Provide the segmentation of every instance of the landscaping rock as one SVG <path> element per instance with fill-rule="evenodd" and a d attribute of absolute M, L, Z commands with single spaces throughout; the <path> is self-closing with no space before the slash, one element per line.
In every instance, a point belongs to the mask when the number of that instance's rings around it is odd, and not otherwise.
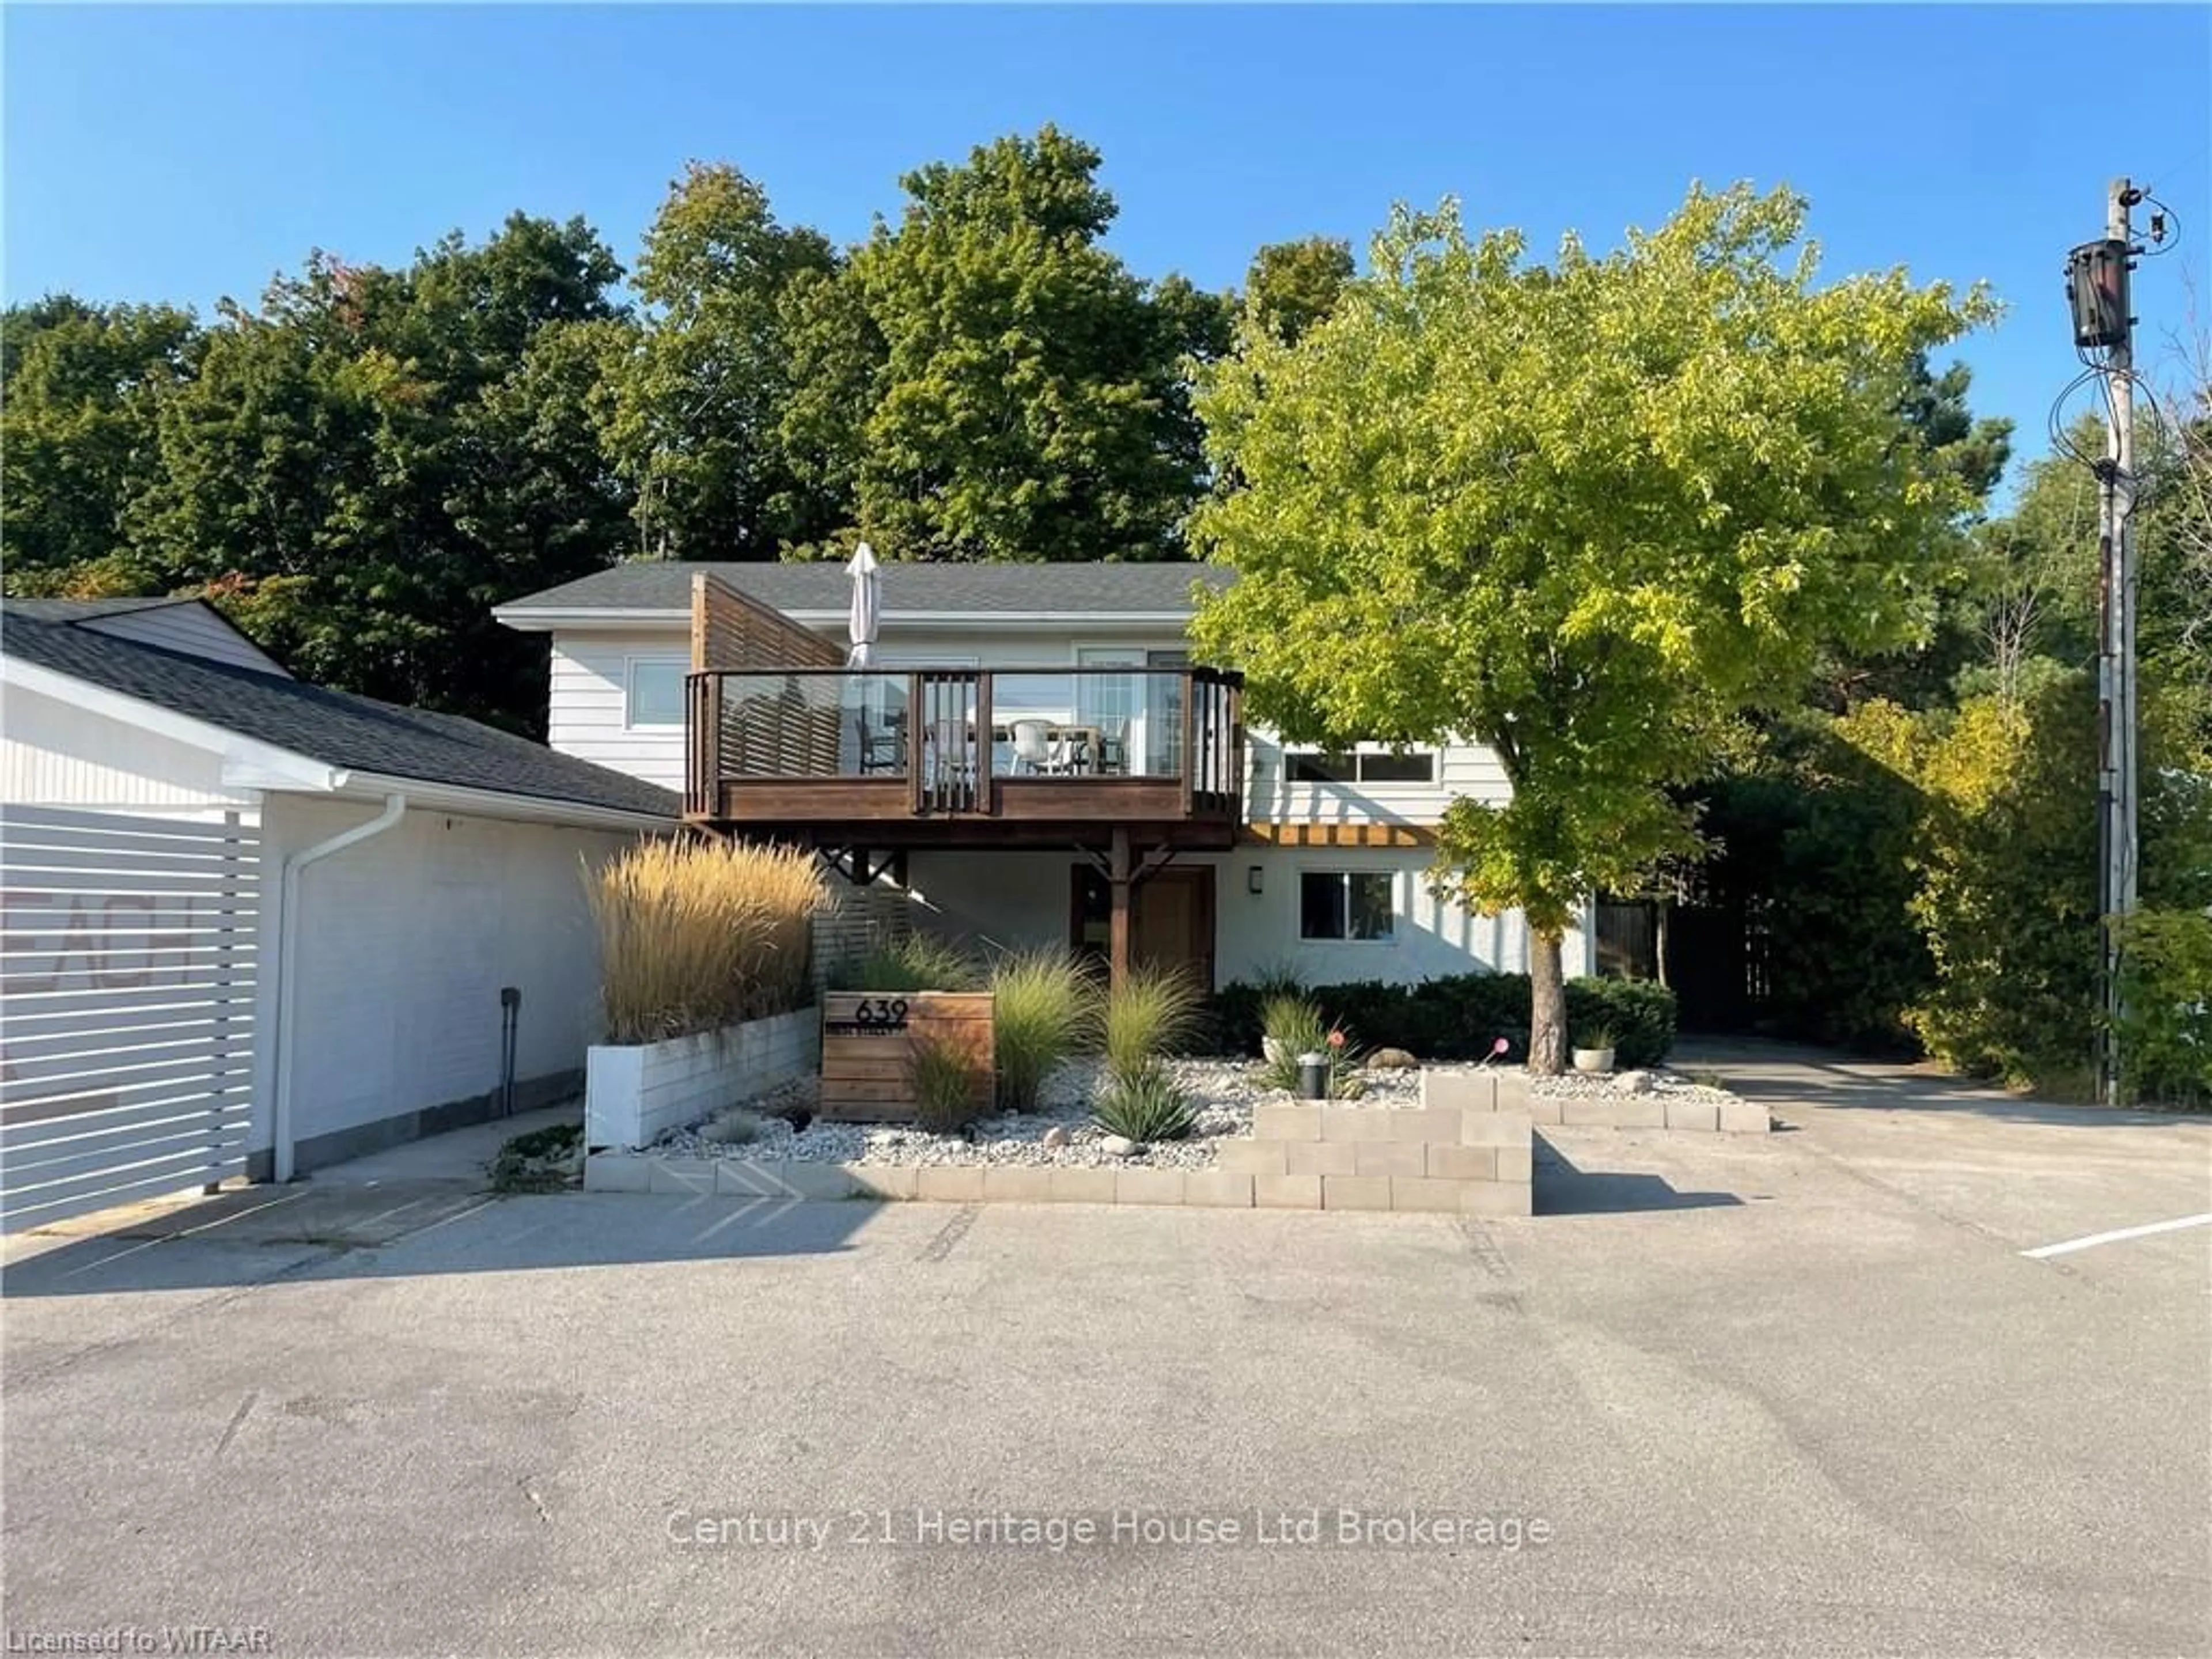
<path fill-rule="evenodd" d="M 1613 1080 L 1613 1090 L 1618 1092 L 1640 1095 L 1653 1092 L 1656 1085 L 1656 1080 L 1648 1070 L 1636 1069 L 1620 1073 Z"/>
<path fill-rule="evenodd" d="M 1066 1146 L 1071 1143 L 1072 1136 L 1067 1127 L 1064 1125 L 1055 1125 L 1046 1132 L 1041 1139 L 1041 1145 L 1047 1148 L 1056 1149 Z"/>
<path fill-rule="evenodd" d="M 1098 1144 L 1101 1151 L 1109 1156 L 1125 1158 L 1133 1157 L 1139 1150 L 1138 1144 L 1124 1136 L 1109 1135 L 1102 1139 Z"/>
<path fill-rule="evenodd" d="M 1384 1048 L 1376 1051 L 1367 1058 L 1365 1064 L 1371 1068 L 1401 1070 L 1418 1068 L 1419 1063 L 1413 1054 L 1401 1048 Z"/>

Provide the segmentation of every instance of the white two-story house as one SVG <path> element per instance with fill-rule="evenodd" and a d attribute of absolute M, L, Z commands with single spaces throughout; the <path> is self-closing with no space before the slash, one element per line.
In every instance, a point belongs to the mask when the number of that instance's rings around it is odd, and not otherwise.
<path fill-rule="evenodd" d="M 1290 750 L 1243 720 L 1238 677 L 1192 665 L 1186 633 L 1196 587 L 1228 573 L 1191 565 L 884 565 L 878 641 L 867 672 L 846 668 L 851 578 L 840 564 L 626 564 L 498 608 L 507 626 L 550 635 L 548 741 L 554 749 L 683 792 L 689 819 L 726 833 L 793 841 L 818 848 L 853 879 L 895 883 L 913 894 L 928 925 L 1009 946 L 1060 945 L 1118 963 L 1145 960 L 1182 964 L 1210 986 L 1288 970 L 1309 985 L 1526 969 L 1528 935 L 1520 915 L 1483 916 L 1430 893 L 1435 827 L 1451 798 L 1504 799 L 1509 788 L 1493 755 L 1478 744 L 1395 753 L 1378 744 L 1344 756 Z M 1567 940 L 1567 973 L 1589 971 L 1588 929 Z"/>

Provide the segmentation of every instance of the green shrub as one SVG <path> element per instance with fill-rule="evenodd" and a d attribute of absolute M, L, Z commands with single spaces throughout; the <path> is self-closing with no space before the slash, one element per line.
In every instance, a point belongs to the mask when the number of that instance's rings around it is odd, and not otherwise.
<path fill-rule="evenodd" d="M 994 997 L 994 1019 L 999 1103 L 1008 1110 L 1030 1111 L 1036 1109 L 1044 1080 L 1059 1063 L 1092 1043 L 1097 1022 L 1097 989 L 1092 978 L 1063 951 L 1041 950 L 1019 953 L 1000 961 L 993 970 L 989 988 Z"/>
<path fill-rule="evenodd" d="M 975 963 L 957 946 L 918 933 L 873 950 L 842 978 L 851 981 L 835 988 L 879 994 L 935 991 L 964 992 L 975 990 L 983 977 Z"/>
<path fill-rule="evenodd" d="M 1152 1060 L 1128 1073 L 1110 1072 L 1103 1081 L 1093 1113 L 1094 1121 L 1109 1133 L 1140 1143 L 1186 1139 L 1195 1127 L 1197 1109 L 1162 1065 Z"/>
<path fill-rule="evenodd" d="M 2123 953 L 2125 1012 L 2119 1028 L 2121 1063 L 2130 1098 L 2196 1106 L 2212 1104 L 2212 916 L 2196 911 L 2143 911 L 2118 924 Z"/>
<path fill-rule="evenodd" d="M 572 1165 L 583 1141 L 581 1124 L 559 1124 L 514 1137 L 505 1144 L 487 1166 L 489 1190 L 502 1194 L 544 1193 L 567 1189 L 578 1184 Z"/>
<path fill-rule="evenodd" d="M 1141 966 L 1130 971 L 1109 992 L 1103 1014 L 1102 1033 L 1107 1067 L 1112 1076 L 1131 1080 L 1147 1070 L 1163 1055 L 1182 1045 L 1197 1027 L 1200 998 L 1188 978 L 1181 972 Z"/>
<path fill-rule="evenodd" d="M 1852 740 L 1861 718 L 1801 711 L 1767 724 L 1759 751 L 1712 783 L 1705 793 L 1700 829 L 1717 849 L 1695 883 L 1711 915 L 1729 915 L 1740 938 L 1750 910 L 1773 919 L 1759 939 L 1759 994 L 1750 993 L 1746 975 L 1714 975 L 1698 1015 L 1709 1024 L 1887 1054 L 1917 1054 L 1905 1013 L 1933 984 L 1936 965 L 1910 912 L 1917 881 L 1911 862 L 1924 805 L 1919 789 L 1909 779 Z"/>
<path fill-rule="evenodd" d="M 599 937 L 603 1007 L 610 1043 L 644 1043 L 706 1031 L 791 1011 L 809 1002 L 811 920 L 824 902 L 827 888 L 813 856 L 793 849 L 707 841 L 669 839 L 640 842 L 586 876 L 587 893 Z"/>
<path fill-rule="evenodd" d="M 1583 976 L 1569 981 L 1566 988 L 1569 1034 L 1585 1031 L 1611 1035 L 1617 1064 L 1626 1070 L 1661 1065 L 1673 1048 L 1676 1035 L 1677 1005 L 1673 991 L 1653 981 Z"/>
<path fill-rule="evenodd" d="M 1441 977 L 1410 985 L 1361 981 L 1314 988 L 1304 998 L 1346 1035 L 1349 1047 L 1405 1048 L 1425 1062 L 1476 1061 L 1488 1057 L 1496 1037 L 1508 1038 L 1511 1061 L 1525 1060 L 1528 1043 L 1531 991 L 1526 975 L 1470 974 Z M 1671 1049 L 1677 1032 L 1675 1000 L 1671 991 L 1653 982 L 1588 977 L 1570 981 L 1566 988 L 1570 1032 L 1601 1024 L 1614 1031 L 1617 1063 L 1632 1068 L 1659 1065 Z M 1260 1044 L 1267 1000 L 1255 987 L 1231 985 L 1212 998 L 1211 1023 L 1215 1032 L 1249 1033 L 1231 1051 L 1249 1053 Z"/>
<path fill-rule="evenodd" d="M 919 1127 L 941 1134 L 965 1130 L 982 1115 L 988 1093 L 979 1068 L 962 1047 L 945 1038 L 916 1036 L 908 1044 L 907 1082 L 914 1098 Z"/>

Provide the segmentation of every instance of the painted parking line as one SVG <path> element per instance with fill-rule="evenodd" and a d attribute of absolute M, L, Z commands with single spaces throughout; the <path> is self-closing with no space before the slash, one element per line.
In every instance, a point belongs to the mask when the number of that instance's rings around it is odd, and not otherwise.
<path fill-rule="evenodd" d="M 2021 1251 L 2022 1255 L 2031 1259 L 2045 1259 L 2098 1246 L 2200 1226 L 2212 1225 L 2212 1212 L 2104 1232 Z"/>

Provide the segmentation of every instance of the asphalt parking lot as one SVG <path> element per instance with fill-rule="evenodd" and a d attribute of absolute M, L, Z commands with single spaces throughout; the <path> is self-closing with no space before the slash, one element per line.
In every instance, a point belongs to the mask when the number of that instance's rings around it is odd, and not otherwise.
<path fill-rule="evenodd" d="M 2034 1107 L 1917 1075 L 1777 1052 L 1707 1061 L 1772 1106 L 1781 1127 L 1765 1138 L 1549 1130 L 1533 1219 L 1004 1206 L 765 1206 L 582 1194 L 490 1200 L 453 1187 L 263 1191 L 112 1231 L 12 1241 L 4 1288 L 4 1619 L 10 1650 L 35 1636 L 220 1629 L 278 1654 L 801 1653 L 2198 1654 L 2212 1646 L 2212 1227 L 2185 1227 L 2035 1257 L 2023 1252 L 2212 1211 L 2212 1122 Z"/>

